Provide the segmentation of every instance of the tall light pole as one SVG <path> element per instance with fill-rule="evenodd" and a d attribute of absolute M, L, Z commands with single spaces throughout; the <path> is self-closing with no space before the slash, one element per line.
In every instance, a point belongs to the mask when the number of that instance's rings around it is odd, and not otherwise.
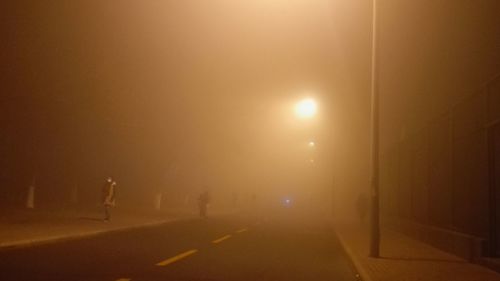
<path fill-rule="evenodd" d="M 378 81 L 378 69 L 377 60 L 378 56 L 377 49 L 377 39 L 378 34 L 377 29 L 377 0 L 372 0 L 372 46 L 371 50 L 372 54 L 371 59 L 371 119 L 371 164 L 370 187 L 371 208 L 370 239 L 370 257 L 380 257 L 380 230 L 379 187 L 379 104 Z"/>

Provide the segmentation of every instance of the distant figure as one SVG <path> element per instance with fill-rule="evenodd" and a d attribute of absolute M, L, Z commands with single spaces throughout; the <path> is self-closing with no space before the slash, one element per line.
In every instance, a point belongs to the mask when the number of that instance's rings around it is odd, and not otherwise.
<path fill-rule="evenodd" d="M 364 193 L 360 193 L 357 198 L 356 205 L 357 212 L 361 223 L 364 223 L 368 212 L 368 200 L 365 194 Z"/>
<path fill-rule="evenodd" d="M 204 191 L 199 197 L 198 199 L 199 211 L 200 217 L 205 218 L 207 217 L 207 209 L 208 205 L 210 202 L 210 196 L 208 191 Z"/>
<path fill-rule="evenodd" d="M 102 190 L 102 201 L 104 209 L 104 221 L 110 221 L 111 218 L 110 209 L 115 206 L 116 183 L 116 182 L 111 179 L 113 178 L 108 178 L 104 184 Z"/>

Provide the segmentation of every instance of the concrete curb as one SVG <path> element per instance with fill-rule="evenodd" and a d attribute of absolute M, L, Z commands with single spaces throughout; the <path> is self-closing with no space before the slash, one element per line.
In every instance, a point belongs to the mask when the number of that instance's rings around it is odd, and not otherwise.
<path fill-rule="evenodd" d="M 0 251 L 8 250 L 10 249 L 27 248 L 35 246 L 54 243 L 68 241 L 77 240 L 99 236 L 107 234 L 117 233 L 131 231 L 144 228 L 155 227 L 178 221 L 185 220 L 189 220 L 192 218 L 173 218 L 168 220 L 153 222 L 142 224 L 130 226 L 116 227 L 118 228 L 96 230 L 79 233 L 63 235 L 57 235 L 46 237 L 22 240 L 15 241 L 11 242 L 0 242 Z"/>
<path fill-rule="evenodd" d="M 356 269 L 360 276 L 362 281 L 374 281 L 372 277 L 370 276 L 354 253 L 350 246 L 347 244 L 345 240 L 339 232 L 335 229 L 334 230 L 334 231 L 338 239 L 347 255 Z"/>

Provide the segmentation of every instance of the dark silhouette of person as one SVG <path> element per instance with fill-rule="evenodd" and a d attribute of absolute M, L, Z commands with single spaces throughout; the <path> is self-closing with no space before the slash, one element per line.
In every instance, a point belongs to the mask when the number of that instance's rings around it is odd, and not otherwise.
<path fill-rule="evenodd" d="M 199 199 L 198 197 L 199 213 L 200 217 L 205 218 L 207 217 L 207 211 L 208 205 L 210 202 L 210 196 L 208 191 L 204 191 L 204 192 L 200 194 Z"/>
<path fill-rule="evenodd" d="M 108 178 L 104 184 L 102 190 L 102 202 L 104 210 L 104 221 L 110 221 L 111 217 L 110 209 L 115 206 L 116 183 L 112 178 Z"/>

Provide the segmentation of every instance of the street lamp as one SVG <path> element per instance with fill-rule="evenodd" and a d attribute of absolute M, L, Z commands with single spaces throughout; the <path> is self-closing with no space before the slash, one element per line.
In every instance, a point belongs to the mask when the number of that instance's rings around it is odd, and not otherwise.
<path fill-rule="evenodd" d="M 315 100 L 310 98 L 306 98 L 308 99 L 304 99 L 297 103 L 295 107 L 295 111 L 296 115 L 300 118 L 310 118 L 314 116 L 316 114 L 317 110 L 317 105 Z"/>
<path fill-rule="evenodd" d="M 309 147 L 314 148 L 315 146 L 315 142 L 314 141 L 310 141 L 308 144 Z"/>

